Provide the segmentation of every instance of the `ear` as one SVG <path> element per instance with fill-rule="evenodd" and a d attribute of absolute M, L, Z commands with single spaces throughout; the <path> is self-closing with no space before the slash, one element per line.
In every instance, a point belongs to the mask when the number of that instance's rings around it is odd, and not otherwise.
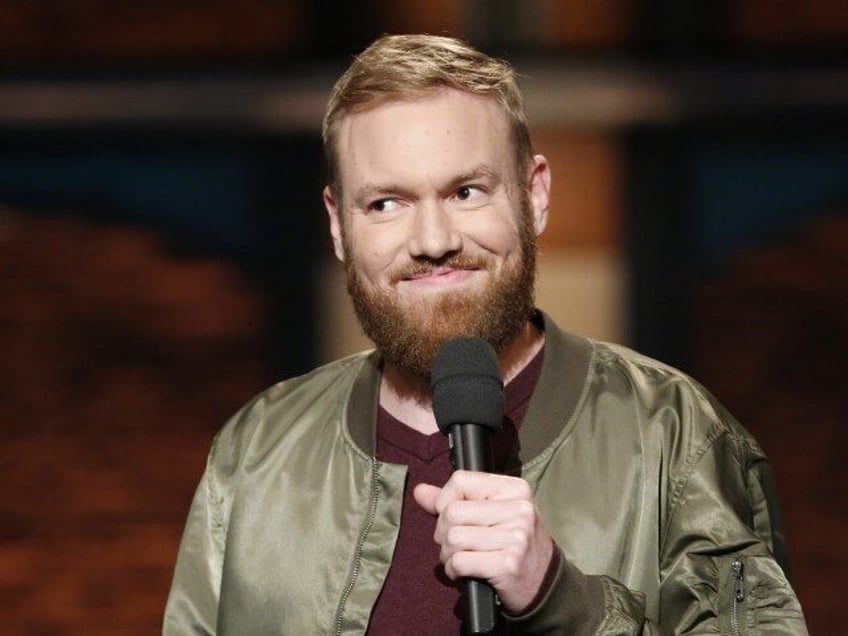
<path fill-rule="evenodd" d="M 345 258 L 344 250 L 344 246 L 341 234 L 341 222 L 339 216 L 342 213 L 329 185 L 324 187 L 323 194 L 323 201 L 329 217 L 329 227 L 335 254 L 340 261 L 344 262 Z"/>
<path fill-rule="evenodd" d="M 545 157 L 541 155 L 534 155 L 528 179 L 528 192 L 533 214 L 535 232 L 537 236 L 541 235 L 547 225 L 550 194 L 551 173 L 549 165 Z"/>

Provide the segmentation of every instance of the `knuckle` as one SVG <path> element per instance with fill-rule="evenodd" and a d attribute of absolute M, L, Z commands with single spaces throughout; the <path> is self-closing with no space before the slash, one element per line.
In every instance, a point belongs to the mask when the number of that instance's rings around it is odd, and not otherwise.
<path fill-rule="evenodd" d="M 451 561 L 452 553 L 446 546 L 442 546 L 440 550 L 439 556 L 440 560 L 445 566 L 447 568 Z"/>
<path fill-rule="evenodd" d="M 511 540 L 513 547 L 521 552 L 526 552 L 530 542 L 530 539 L 527 532 L 520 528 L 514 528 L 511 532 Z"/>
<path fill-rule="evenodd" d="M 456 545 L 460 545 L 463 539 L 464 534 L 463 529 L 459 527 L 454 526 L 447 529 L 445 536 L 445 544 L 451 546 Z"/>
<path fill-rule="evenodd" d="M 525 500 L 515 501 L 514 508 L 514 519 L 520 524 L 529 528 L 534 527 L 536 519 L 536 509 L 534 504 L 530 501 Z"/>
<path fill-rule="evenodd" d="M 445 562 L 445 569 L 451 579 L 455 579 L 466 575 L 465 566 L 465 560 L 463 557 L 462 553 L 453 553 Z"/>
<path fill-rule="evenodd" d="M 453 501 L 446 506 L 441 515 L 444 520 L 449 526 L 457 523 L 460 515 L 460 502 Z"/>
<path fill-rule="evenodd" d="M 519 500 L 519 514 L 524 518 L 535 518 L 535 505 L 531 501 L 527 500 Z"/>
<path fill-rule="evenodd" d="M 509 552 L 504 556 L 503 565 L 504 572 L 511 577 L 515 577 L 521 572 L 521 560 L 518 555 L 512 552 Z"/>
<path fill-rule="evenodd" d="M 456 485 L 461 487 L 465 485 L 469 482 L 472 477 L 472 472 L 465 470 L 457 470 L 452 474 L 451 479 Z"/>

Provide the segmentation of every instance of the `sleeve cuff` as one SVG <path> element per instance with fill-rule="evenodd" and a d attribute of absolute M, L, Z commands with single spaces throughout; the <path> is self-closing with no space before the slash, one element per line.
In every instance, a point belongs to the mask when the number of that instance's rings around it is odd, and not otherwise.
<path fill-rule="evenodd" d="M 519 615 L 502 612 L 508 633 L 558 634 L 567 633 L 576 636 L 586 634 L 595 634 L 605 615 L 605 594 L 603 584 L 599 577 L 585 575 L 575 566 L 569 563 L 558 546 L 554 544 L 555 550 L 539 591 L 528 609 Z"/>

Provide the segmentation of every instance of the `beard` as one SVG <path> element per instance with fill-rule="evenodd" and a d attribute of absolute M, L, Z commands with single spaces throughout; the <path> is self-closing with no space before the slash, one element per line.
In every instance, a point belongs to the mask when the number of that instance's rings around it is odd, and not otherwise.
<path fill-rule="evenodd" d="M 367 286 L 354 259 L 346 259 L 345 264 L 348 291 L 362 329 L 374 343 L 387 362 L 422 378 L 428 377 L 432 363 L 440 346 L 453 338 L 466 336 L 483 338 L 498 352 L 517 336 L 534 311 L 534 294 L 536 267 L 536 238 L 532 223 L 529 200 L 524 196 L 519 227 L 519 256 L 506 262 L 500 275 L 494 275 L 495 260 L 487 255 L 451 254 L 441 259 L 419 258 L 389 276 L 390 286 L 386 289 L 372 289 Z M 477 269 L 492 273 L 482 290 L 460 294 L 447 292 L 430 295 L 423 295 L 404 304 L 394 290 L 399 282 L 405 278 L 438 268 Z M 351 246 L 345 245 L 346 254 L 353 254 Z"/>

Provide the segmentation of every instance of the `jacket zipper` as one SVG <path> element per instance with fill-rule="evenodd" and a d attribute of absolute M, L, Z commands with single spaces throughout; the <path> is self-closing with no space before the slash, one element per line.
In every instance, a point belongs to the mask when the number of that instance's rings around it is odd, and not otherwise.
<path fill-rule="evenodd" d="M 739 636 L 740 632 L 740 626 L 739 617 L 740 605 L 745 599 L 744 572 L 744 563 L 737 557 L 732 564 L 732 568 L 734 579 L 734 583 L 731 604 L 731 628 L 734 636 Z"/>
<path fill-rule="evenodd" d="M 357 540 L 352 570 L 346 587 L 340 601 L 336 615 L 336 635 L 341 636 L 344 610 L 349 597 L 353 590 L 361 568 L 360 563 L 365 540 L 376 518 L 378 496 L 379 492 L 378 474 L 379 462 L 371 458 L 371 487 L 369 497 L 369 508 L 368 515 Z"/>

